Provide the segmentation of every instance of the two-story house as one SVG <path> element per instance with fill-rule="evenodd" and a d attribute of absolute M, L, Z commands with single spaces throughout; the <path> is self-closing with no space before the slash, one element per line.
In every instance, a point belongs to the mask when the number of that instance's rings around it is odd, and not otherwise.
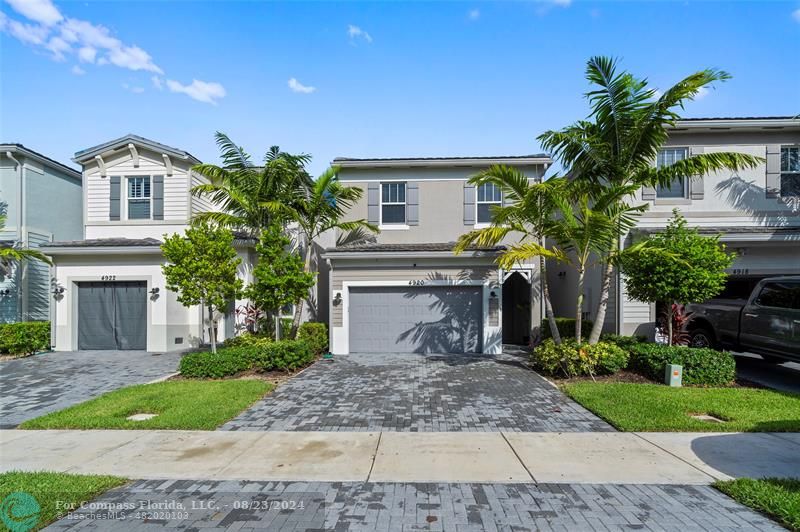
<path fill-rule="evenodd" d="M 83 234 L 81 202 L 82 189 L 81 176 L 78 171 L 43 155 L 20 144 L 0 144 L 0 213 L 6 216 L 5 225 L 0 231 L 0 245 L 35 248 L 54 240 L 78 239 Z M 0 272 L 0 323 L 48 320 L 50 309 L 50 284 L 49 265 L 37 260 L 31 260 L 15 266 L 9 271 Z"/>
<path fill-rule="evenodd" d="M 702 234 L 721 235 L 721 241 L 737 256 L 729 272 L 727 295 L 748 293 L 758 280 L 771 275 L 800 274 L 800 119 L 791 117 L 749 117 L 745 118 L 702 118 L 681 120 L 670 131 L 668 140 L 658 154 L 655 165 L 668 165 L 694 154 L 720 152 L 738 152 L 761 157 L 765 161 L 754 168 L 736 172 L 724 171 L 701 177 L 688 176 L 665 188 L 644 188 L 637 199 L 650 207 L 640 218 L 637 231 L 645 234 L 663 230 L 676 207 L 687 220 L 690 226 L 699 227 Z M 652 338 L 658 314 L 655 303 L 631 301 L 625 293 L 624 277 L 617 275 L 609 300 L 609 311 L 604 325 L 607 331 L 625 334 L 641 334 Z M 556 314 L 571 317 L 575 298 L 574 272 L 554 264 L 549 270 L 548 278 Z M 599 294 L 599 270 L 588 277 L 585 297 L 587 318 L 594 312 Z"/>
<path fill-rule="evenodd" d="M 204 324 L 209 318 L 200 306 L 187 308 L 177 301 L 176 294 L 167 290 L 161 268 L 164 261 L 160 248 L 164 234 L 183 233 L 195 213 L 215 209 L 207 199 L 190 195 L 190 188 L 205 179 L 190 168 L 200 161 L 187 152 L 134 135 L 126 136 L 77 152 L 73 160 L 82 167 L 83 186 L 83 238 L 50 243 L 42 249 L 54 259 L 52 296 L 53 300 L 54 348 L 59 351 L 82 349 L 124 349 L 162 352 L 189 348 L 209 340 Z M 239 275 L 248 282 L 252 263 L 252 242 L 238 239 L 235 244 L 243 261 Z M 219 320 L 218 335 L 221 340 L 234 334 L 234 317 L 232 309 Z"/>
<path fill-rule="evenodd" d="M 321 256 L 327 264 L 331 349 L 335 354 L 397 352 L 454 353 L 500 353 L 503 343 L 524 343 L 541 318 L 537 264 L 522 264 L 511 271 L 501 271 L 494 262 L 500 248 L 475 248 L 457 256 L 452 253 L 454 243 L 461 234 L 490 224 L 490 207 L 504 203 L 501 191 L 490 184 L 476 187 L 467 182 L 470 177 L 494 164 L 513 165 L 534 180 L 540 180 L 552 161 L 547 155 L 526 156 L 383 159 L 336 158 L 332 164 L 339 167 L 339 179 L 343 185 L 357 187 L 363 191 L 362 198 L 348 214 L 348 219 L 365 219 L 382 229 L 372 242 L 329 247 Z"/>

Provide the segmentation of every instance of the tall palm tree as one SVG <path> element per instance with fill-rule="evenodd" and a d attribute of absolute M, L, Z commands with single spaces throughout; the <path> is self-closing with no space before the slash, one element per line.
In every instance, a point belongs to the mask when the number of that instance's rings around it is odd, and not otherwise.
<path fill-rule="evenodd" d="M 347 212 L 362 195 L 361 188 L 343 186 L 338 179 L 338 167 L 330 167 L 308 187 L 304 189 L 296 200 L 287 206 L 286 213 L 297 226 L 301 242 L 300 251 L 304 261 L 304 272 L 310 273 L 312 255 L 310 247 L 312 242 L 324 232 L 334 229 L 352 233 L 357 236 L 365 231 L 378 232 L 378 228 L 365 220 L 341 221 Z M 305 299 L 301 299 L 296 305 L 292 327 L 291 336 L 295 336 L 301 320 Z"/>
<path fill-rule="evenodd" d="M 591 109 L 590 117 L 558 131 L 548 131 L 537 137 L 544 149 L 553 153 L 573 179 L 583 181 L 594 188 L 593 196 L 597 196 L 608 185 L 632 186 L 634 191 L 644 186 L 668 186 L 676 180 L 691 176 L 700 176 L 721 170 L 737 170 L 754 167 L 762 160 L 757 157 L 733 152 L 694 154 L 669 166 L 656 168 L 654 164 L 659 150 L 668 138 L 669 130 L 680 118 L 679 112 L 687 101 L 693 100 L 702 89 L 714 83 L 729 80 L 731 75 L 721 70 L 705 69 L 688 76 L 662 93 L 650 87 L 645 79 L 640 79 L 625 71 L 618 72 L 616 59 L 597 56 L 587 62 L 586 78 L 596 87 L 587 94 Z M 608 292 L 613 271 L 612 258 L 617 254 L 621 239 L 625 233 L 622 226 L 618 224 L 610 253 L 605 253 L 606 258 L 602 276 L 601 293 L 589 342 L 594 344 L 598 341 L 607 309 Z"/>
<path fill-rule="evenodd" d="M 210 164 L 194 165 L 193 170 L 209 179 L 209 183 L 194 186 L 190 192 L 196 196 L 207 196 L 220 210 L 197 213 L 194 217 L 197 221 L 210 222 L 257 237 L 262 229 L 274 222 L 286 225 L 293 208 L 312 184 L 312 180 L 305 168 L 311 157 L 305 154 L 293 155 L 282 151 L 276 146 L 271 147 L 266 154 L 262 165 L 258 166 L 252 162 L 250 155 L 223 133 L 217 131 L 215 138 L 221 152 L 222 166 Z"/>
<path fill-rule="evenodd" d="M 546 274 L 546 259 L 563 260 L 563 255 L 559 250 L 546 247 L 545 239 L 549 237 L 548 229 L 552 224 L 552 216 L 556 207 L 556 200 L 563 190 L 564 180 L 553 179 L 543 182 L 532 182 L 518 169 L 503 165 L 495 165 L 469 179 L 477 187 L 488 182 L 500 188 L 506 205 L 492 208 L 492 222 L 489 227 L 470 231 L 459 238 L 454 250 L 456 254 L 462 253 L 472 245 L 492 246 L 497 244 L 510 236 L 517 238 L 517 242 L 512 244 L 510 250 L 500 256 L 498 262 L 508 269 L 521 261 L 505 259 L 508 254 L 527 259 L 534 257 L 539 257 L 539 275 L 545 307 L 545 314 L 551 334 L 555 342 L 560 344 L 561 340 L 553 311 Z"/>
<path fill-rule="evenodd" d="M 39 260 L 49 265 L 52 265 L 51 260 L 42 253 L 36 250 L 23 248 L 15 245 L 5 246 L 0 244 L 0 278 L 10 275 L 13 269 L 14 265 L 22 263 L 28 260 Z M 7 216 L 4 212 L 0 212 L 0 233 L 4 229 Z"/>

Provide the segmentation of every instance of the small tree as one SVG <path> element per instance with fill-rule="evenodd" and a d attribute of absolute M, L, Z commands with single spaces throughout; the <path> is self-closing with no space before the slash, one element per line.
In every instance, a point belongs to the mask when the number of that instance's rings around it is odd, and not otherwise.
<path fill-rule="evenodd" d="M 167 288 L 177 293 L 177 298 L 184 306 L 203 305 L 209 312 L 209 335 L 211 342 L 212 352 L 216 353 L 216 325 L 215 312 L 225 312 L 228 303 L 236 298 L 242 287 L 242 280 L 237 277 L 237 269 L 241 262 L 233 246 L 233 236 L 230 230 L 213 226 L 202 222 L 196 222 L 186 231 L 185 235 L 175 234 L 166 237 L 161 249 L 168 263 L 162 266 Z"/>
<path fill-rule="evenodd" d="M 674 303 L 683 304 L 701 302 L 713 297 L 722 291 L 727 277 L 725 270 L 731 266 L 735 255 L 725 252 L 725 246 L 719 242 L 719 236 L 709 237 L 700 235 L 697 229 L 689 228 L 687 222 L 676 209 L 664 232 L 649 237 L 653 246 L 667 253 L 657 254 L 640 253 L 622 258 L 622 269 L 625 279 L 628 296 L 635 300 L 645 302 L 660 302 L 665 304 L 668 341 L 671 346 L 673 337 L 672 327 L 675 309 Z"/>
<path fill-rule="evenodd" d="M 315 274 L 304 272 L 304 259 L 290 249 L 290 240 L 284 233 L 283 227 L 277 224 L 273 224 L 262 231 L 260 241 L 256 248 L 258 256 L 258 263 L 253 272 L 254 281 L 246 290 L 247 297 L 261 310 L 273 317 L 282 306 L 289 304 L 295 304 L 307 296 L 308 292 L 315 282 Z"/>

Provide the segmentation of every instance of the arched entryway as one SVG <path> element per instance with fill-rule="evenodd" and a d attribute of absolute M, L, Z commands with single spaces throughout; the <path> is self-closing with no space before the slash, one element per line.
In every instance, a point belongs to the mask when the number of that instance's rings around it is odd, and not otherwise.
<path fill-rule="evenodd" d="M 503 329 L 502 340 L 504 344 L 530 345 L 531 323 L 531 287 L 528 279 L 518 272 L 514 272 L 509 275 L 503 284 Z"/>

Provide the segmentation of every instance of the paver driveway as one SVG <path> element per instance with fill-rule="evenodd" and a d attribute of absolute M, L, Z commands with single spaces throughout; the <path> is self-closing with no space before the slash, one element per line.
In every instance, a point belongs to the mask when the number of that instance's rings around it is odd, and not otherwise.
<path fill-rule="evenodd" d="M 156 354 L 138 351 L 79 351 L 75 352 L 52 352 L 0 363 L 0 428 L 11 428 L 26 420 L 79 403 L 120 387 L 147 382 L 177 371 L 181 355 L 177 353 Z"/>
<path fill-rule="evenodd" d="M 339 356 L 332 361 L 320 361 L 280 387 L 275 392 L 223 426 L 222 430 L 330 431 L 464 431 L 495 432 L 499 431 L 550 432 L 612 431 L 612 427 L 567 397 L 540 376 L 523 365 L 523 358 L 508 354 L 498 356 L 366 354 Z"/>
<path fill-rule="evenodd" d="M 697 531 L 722 530 L 782 530 L 778 525 L 707 486 L 558 484 L 458 484 L 356 483 L 339 483 L 151 480 L 137 482 L 108 492 L 95 502 L 99 510 L 79 509 L 77 518 L 63 519 L 46 530 L 127 530 L 135 531 L 184 530 L 197 532 L 201 530 L 314 530 L 386 531 L 415 530 L 484 531 L 490 530 L 525 531 L 541 530 L 588 531 L 625 530 L 629 529 Z M 179 511 L 142 511 L 150 502 L 183 504 Z M 114 512 L 116 520 L 105 519 Z M 109 508 L 137 508 L 118 511 Z"/>

